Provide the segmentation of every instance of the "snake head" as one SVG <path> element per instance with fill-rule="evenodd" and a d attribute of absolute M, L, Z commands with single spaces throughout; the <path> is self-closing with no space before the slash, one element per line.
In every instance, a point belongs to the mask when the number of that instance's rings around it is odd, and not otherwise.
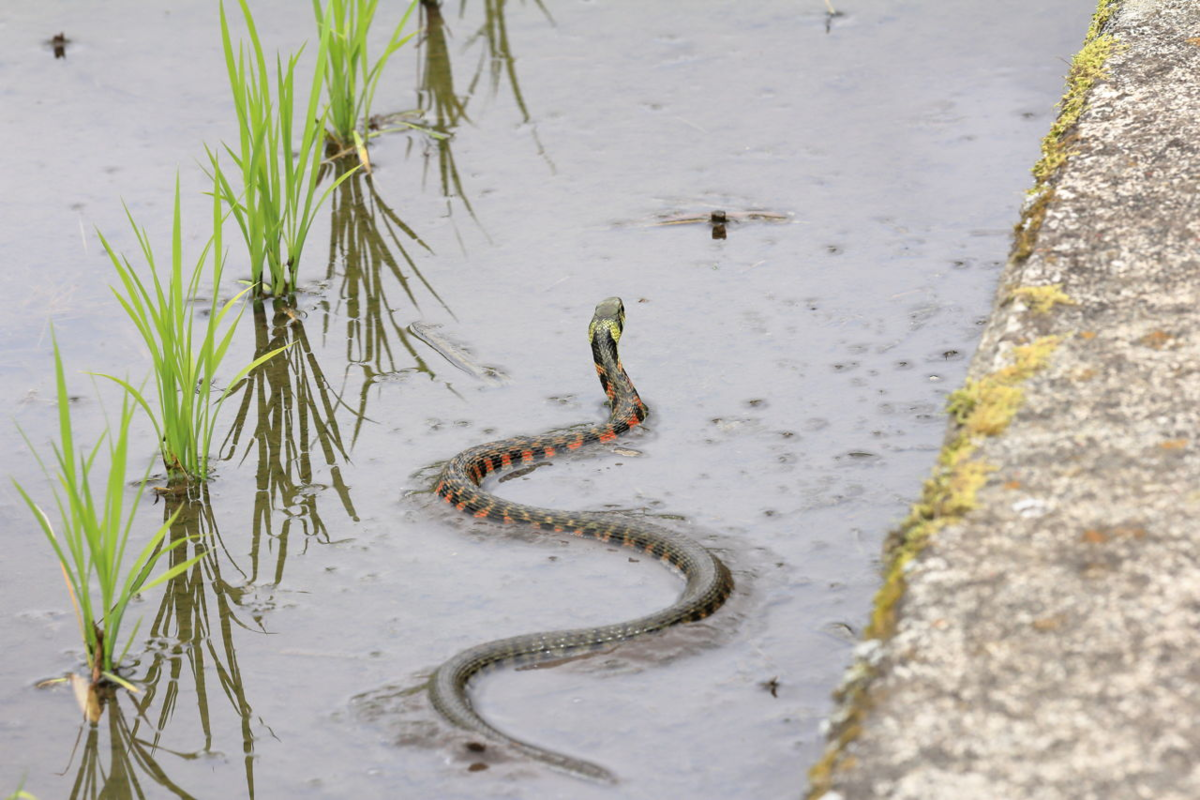
<path fill-rule="evenodd" d="M 622 300 L 617 297 L 609 297 L 599 303 L 596 307 L 592 322 L 589 327 L 589 340 L 594 342 L 598 331 L 605 330 L 609 332 L 614 343 L 618 341 L 623 330 L 625 318 L 625 312 Z"/>

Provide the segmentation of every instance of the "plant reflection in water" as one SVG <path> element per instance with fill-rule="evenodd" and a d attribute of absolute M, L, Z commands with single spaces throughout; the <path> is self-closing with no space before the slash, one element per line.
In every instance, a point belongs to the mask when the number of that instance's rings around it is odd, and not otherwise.
<path fill-rule="evenodd" d="M 168 540 L 184 542 L 166 554 L 173 567 L 198 555 L 202 557 L 166 584 L 166 591 L 148 630 L 148 649 L 139 659 L 136 695 L 111 688 L 101 697 L 103 714 L 99 725 L 84 723 L 81 758 L 70 798 L 92 798 L 161 796 L 194 797 L 167 775 L 167 759 L 191 760 L 214 756 L 232 749 L 220 741 L 228 726 L 221 722 L 219 709 L 209 703 L 216 685 L 235 714 L 247 797 L 255 795 L 254 760 L 256 729 L 271 731 L 252 711 L 237 658 L 235 630 L 266 633 L 254 600 L 256 590 L 233 559 L 218 531 L 205 485 L 190 493 L 164 492 L 164 520 L 172 520 Z M 180 700 L 194 693 L 196 705 L 195 714 Z M 229 565 L 240 574 L 231 582 L 222 571 Z M 191 727 L 180 728 L 176 715 L 181 713 Z M 148 792 L 148 783 L 159 788 Z"/>

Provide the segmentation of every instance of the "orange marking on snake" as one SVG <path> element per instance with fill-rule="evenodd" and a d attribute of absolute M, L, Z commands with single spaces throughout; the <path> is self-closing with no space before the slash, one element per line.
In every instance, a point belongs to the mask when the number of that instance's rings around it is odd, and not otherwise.
<path fill-rule="evenodd" d="M 599 435 L 599 441 L 602 443 L 606 443 L 615 440 L 617 437 L 617 435 L 611 428 L 604 432 Z"/>
<path fill-rule="evenodd" d="M 527 450 L 522 451 L 521 455 L 522 463 L 531 463 L 534 459 L 534 454 L 532 450 L 527 449 Z"/>
<path fill-rule="evenodd" d="M 502 453 L 501 456 L 501 463 L 503 468 L 509 468 L 511 465 L 511 459 L 508 453 Z"/>
<path fill-rule="evenodd" d="M 550 458 L 554 457 L 556 451 L 553 447 L 549 446 L 544 446 L 544 453 L 546 458 Z"/>

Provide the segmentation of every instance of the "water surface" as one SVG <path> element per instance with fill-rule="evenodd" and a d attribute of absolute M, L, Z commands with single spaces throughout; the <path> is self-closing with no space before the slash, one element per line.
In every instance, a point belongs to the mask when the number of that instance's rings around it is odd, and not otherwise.
<path fill-rule="evenodd" d="M 122 697 L 97 729 L 82 728 L 67 692 L 33 688 L 81 660 L 73 615 L 51 555 L 13 490 L 1 488 L 0 635 L 11 655 L 0 667 L 0 792 L 20 783 L 39 796 L 264 797 L 796 797 L 823 743 L 818 729 L 878 582 L 879 543 L 916 495 L 944 434 L 943 401 L 964 374 L 1069 57 L 1083 33 L 1092 2 L 855 2 L 830 19 L 822 2 L 704 3 L 455 3 L 423 12 L 424 36 L 394 59 L 375 102 L 378 112 L 417 109 L 450 139 L 393 133 L 374 146 L 374 180 L 351 180 L 321 214 L 302 265 L 305 292 L 287 307 L 247 309 L 230 372 L 257 347 L 296 343 L 227 406 L 209 508 L 189 509 L 181 524 L 213 543 L 212 555 L 167 594 L 148 593 L 131 672 L 147 686 L 142 698 Z M 48 328 L 53 321 L 68 364 L 79 427 L 93 437 L 104 412 L 84 371 L 144 376 L 149 364 L 105 285 L 113 280 L 92 226 L 132 254 L 120 199 L 164 246 L 174 172 L 181 173 L 190 248 L 207 236 L 202 147 L 234 135 L 212 3 L 58 2 L 9 8 L 0 24 L 4 100 L 0 245 L 6 313 L 0 316 L 0 401 L 38 444 L 54 426 Z M 623 619 L 672 602 L 679 585 L 671 573 L 595 544 L 514 534 L 447 514 L 425 495 L 433 466 L 472 443 L 604 417 L 585 334 L 594 303 L 616 294 L 628 307 L 623 359 L 653 415 L 619 450 L 553 465 L 501 484 L 504 497 L 542 505 L 651 514 L 715 547 L 734 567 L 741 592 L 712 621 L 556 669 L 490 674 L 475 695 L 486 716 L 511 733 L 604 764 L 622 778 L 618 789 L 590 786 L 492 751 L 473 752 L 410 690 L 455 650 L 498 636 Z M 312 34 L 307 9 L 278 0 L 253 4 L 270 47 L 292 48 Z M 458 369 L 408 330 L 411 323 L 433 325 L 496 371 L 485 380 Z M 46 498 L 46 486 L 13 426 L 0 426 L 5 469 Z M 704 224 L 654 224 L 714 210 L 778 212 L 785 221 L 733 221 L 721 240 Z M 247 268 L 231 225 L 228 294 Z M 146 528 L 174 506 L 143 500 Z M 46 41 L 61 29 L 71 41 L 60 60 Z M 136 451 L 152 461 L 153 434 L 140 431 Z"/>

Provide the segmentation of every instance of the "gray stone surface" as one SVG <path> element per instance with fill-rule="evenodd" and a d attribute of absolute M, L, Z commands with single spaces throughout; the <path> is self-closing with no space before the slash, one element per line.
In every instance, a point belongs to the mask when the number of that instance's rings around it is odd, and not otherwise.
<path fill-rule="evenodd" d="M 1053 183 L 1055 192 L 1031 258 L 1010 264 L 971 372 L 976 378 L 1004 367 L 1012 347 L 1052 333 L 1064 338 L 1047 368 L 1024 384 L 1025 403 L 1005 433 L 985 441 L 974 456 L 997 467 L 963 522 L 942 529 L 911 565 L 894 637 L 860 646 L 860 654 L 874 669 L 865 694 L 861 731 L 842 748 L 826 799 L 1035 799 L 1200 798 L 1200 38 L 1200 3 L 1196 0 L 1127 0 L 1109 25 L 1119 45 L 1108 63 L 1109 77 L 1095 86 L 1070 146 L 1073 155 Z M 1040 315 L 1008 297 L 1013 287 L 1060 284 L 1075 302 Z"/>

